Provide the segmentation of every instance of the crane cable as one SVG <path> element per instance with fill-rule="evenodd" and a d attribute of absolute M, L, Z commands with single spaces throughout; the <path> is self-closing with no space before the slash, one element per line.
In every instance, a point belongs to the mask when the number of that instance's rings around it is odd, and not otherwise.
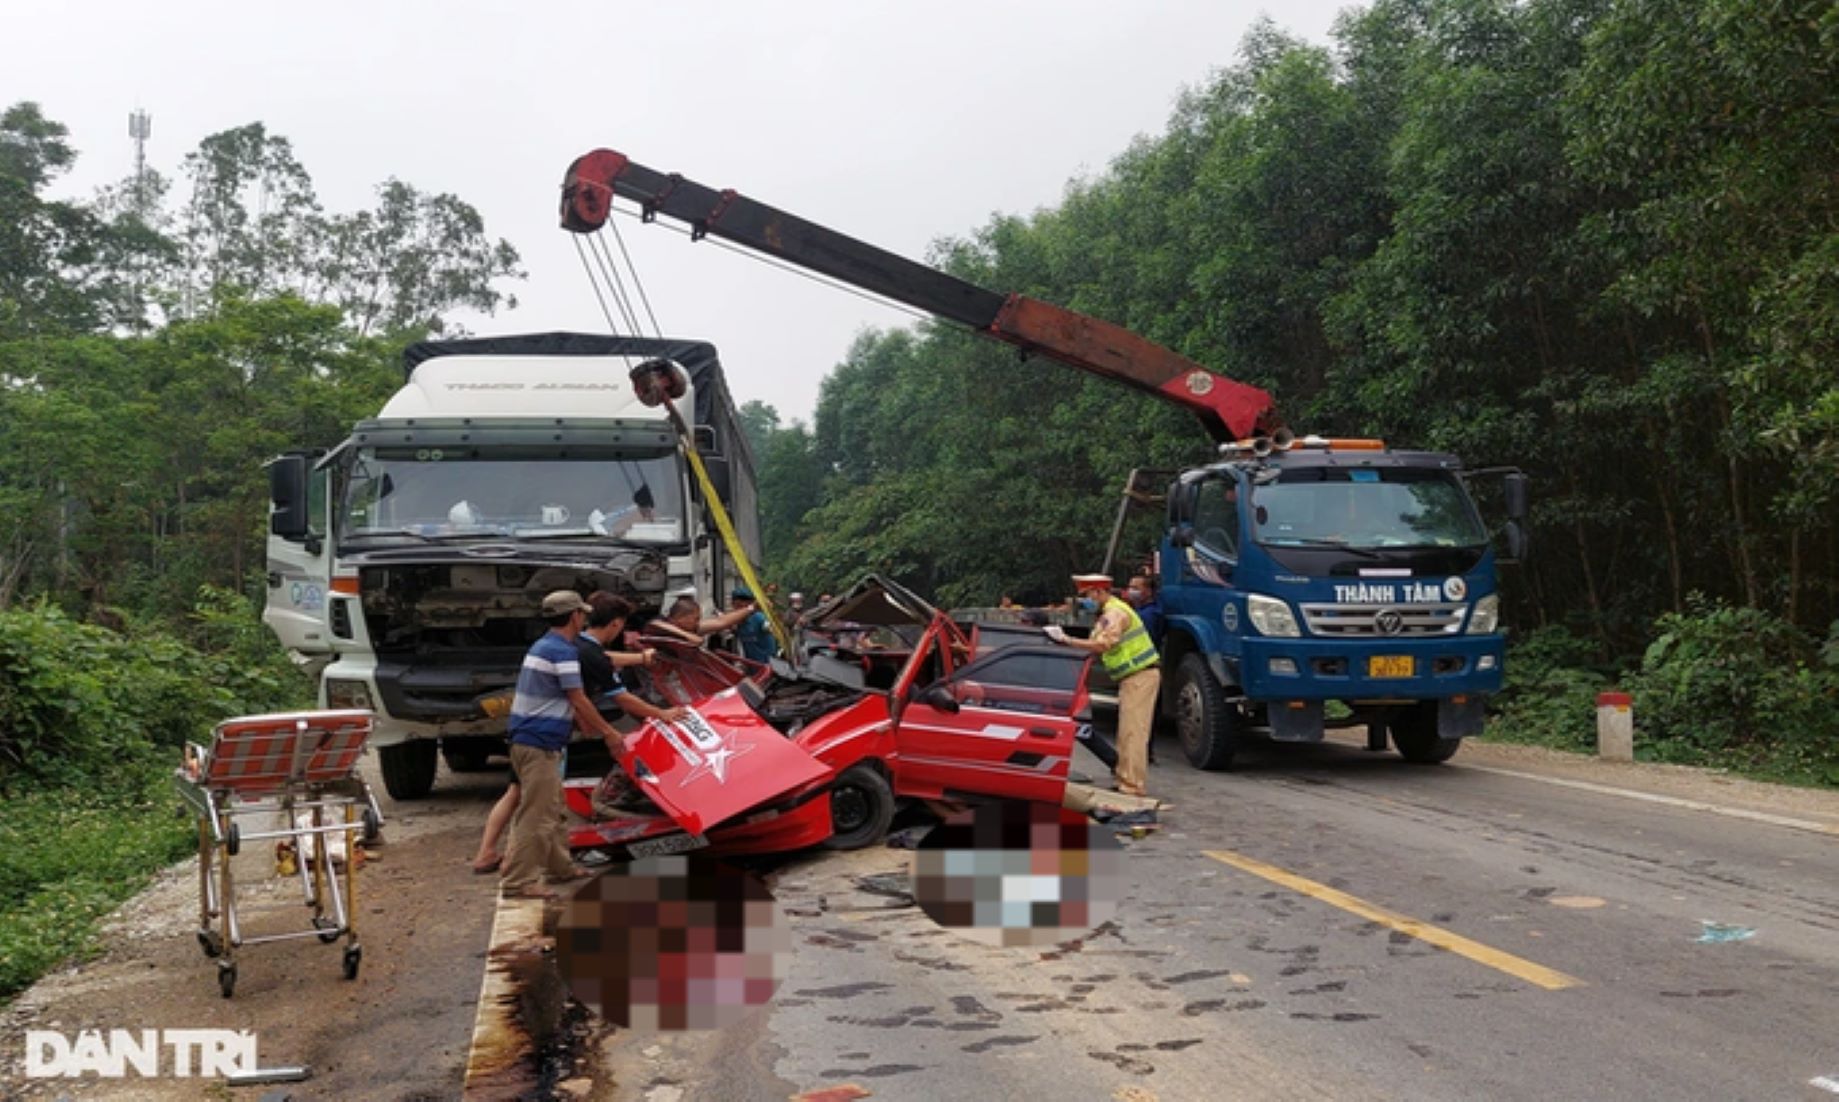
<path fill-rule="evenodd" d="M 790 635 L 754 569 L 731 518 L 696 447 L 693 434 L 674 400 L 666 399 L 665 408 L 675 430 L 679 447 L 688 461 L 724 543 L 784 655 L 794 653 Z M 616 335 L 620 328 L 607 304 L 610 297 L 629 333 L 643 332 L 634 301 L 643 306 L 654 336 L 663 339 L 662 331 L 631 256 L 615 228 L 614 235 L 632 283 L 633 293 L 628 293 L 610 248 L 599 234 L 588 235 L 589 241 L 584 252 L 579 235 L 574 235 L 577 251 L 610 328 Z M 625 356 L 629 370 L 632 357 Z M 606 294 L 601 294 L 604 281 Z"/>
<path fill-rule="evenodd" d="M 713 236 L 704 236 L 698 240 L 832 289 L 843 292 L 923 321 L 932 321 L 949 327 L 975 331 L 972 327 L 952 321 L 842 281 L 810 271 L 779 259 Z M 614 202 L 609 206 L 612 213 L 643 221 L 645 217 L 638 211 L 628 209 Z M 661 221 L 654 221 L 661 228 L 689 238 L 692 232 L 686 228 Z"/>

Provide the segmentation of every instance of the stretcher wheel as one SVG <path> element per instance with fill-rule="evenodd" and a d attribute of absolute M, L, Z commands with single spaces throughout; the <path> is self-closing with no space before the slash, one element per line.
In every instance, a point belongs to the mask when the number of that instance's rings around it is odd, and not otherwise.
<path fill-rule="evenodd" d="M 220 956 L 223 948 L 221 937 L 216 931 L 201 928 L 196 934 L 202 951 L 208 958 L 216 958 Z"/>
<path fill-rule="evenodd" d="M 240 850 L 240 832 L 237 824 L 231 823 L 226 831 L 224 848 L 229 855 L 233 857 L 237 856 Z"/>
<path fill-rule="evenodd" d="M 312 920 L 313 926 L 320 931 L 318 936 L 320 941 L 327 944 L 335 942 L 341 935 L 342 931 L 332 919 L 321 916 L 315 916 Z"/>
<path fill-rule="evenodd" d="M 376 841 L 380 834 L 382 824 L 377 813 L 374 809 L 366 807 L 362 812 L 363 834 L 363 841 L 372 842 Z"/>
<path fill-rule="evenodd" d="M 343 957 L 343 974 L 345 979 L 353 980 L 357 977 L 361 961 L 361 947 L 357 945 L 351 945 L 345 951 Z"/>
<path fill-rule="evenodd" d="M 220 989 L 223 997 L 227 999 L 232 997 L 237 977 L 236 965 L 232 962 L 220 960 L 218 967 L 218 977 Z"/>

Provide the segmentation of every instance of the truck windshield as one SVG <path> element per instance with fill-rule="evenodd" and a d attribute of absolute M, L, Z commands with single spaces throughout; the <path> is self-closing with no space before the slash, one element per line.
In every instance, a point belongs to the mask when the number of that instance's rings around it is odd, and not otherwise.
<path fill-rule="evenodd" d="M 1253 488 L 1253 536 L 1261 544 L 1276 547 L 1335 547 L 1361 549 L 1390 548 L 1473 547 L 1485 544 L 1488 539 L 1464 486 L 1447 471 L 1406 468 L 1355 468 L 1302 467 L 1283 470 L 1277 481 Z"/>
<path fill-rule="evenodd" d="M 493 455 L 489 450 L 445 455 L 438 449 L 360 449 L 353 457 L 343 496 L 339 530 L 341 540 L 399 537 L 454 539 L 489 537 L 616 537 L 630 542 L 671 544 L 683 542 L 683 490 L 676 454 L 630 459 Z"/>

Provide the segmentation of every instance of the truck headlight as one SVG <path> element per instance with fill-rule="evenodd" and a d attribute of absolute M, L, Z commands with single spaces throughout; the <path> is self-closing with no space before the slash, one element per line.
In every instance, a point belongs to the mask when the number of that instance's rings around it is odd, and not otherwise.
<path fill-rule="evenodd" d="M 328 679 L 325 684 L 327 705 L 328 709 L 340 709 L 373 710 L 373 703 L 366 683 L 360 680 Z"/>
<path fill-rule="evenodd" d="M 1301 635 L 1300 627 L 1287 602 L 1276 598 L 1251 593 L 1247 598 L 1247 613 L 1252 626 L 1262 635 L 1273 637 L 1295 638 Z"/>
<path fill-rule="evenodd" d="M 1468 634 L 1487 634 L 1497 631 L 1499 616 L 1499 594 L 1491 594 L 1480 598 L 1475 603 L 1471 613 L 1467 630 Z"/>

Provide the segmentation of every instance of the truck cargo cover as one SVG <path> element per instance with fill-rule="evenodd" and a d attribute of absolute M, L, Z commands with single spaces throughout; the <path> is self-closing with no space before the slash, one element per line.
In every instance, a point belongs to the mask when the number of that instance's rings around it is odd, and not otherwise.
<path fill-rule="evenodd" d="M 421 363 L 444 356 L 617 356 L 629 358 L 634 365 L 643 359 L 662 358 L 677 362 L 688 374 L 694 393 L 693 423 L 701 426 L 720 422 L 716 411 L 734 408 L 716 348 L 710 343 L 687 339 L 553 332 L 547 333 L 418 342 L 403 350 L 405 380 Z M 724 442 L 724 447 L 747 450 L 746 440 L 738 436 Z M 753 466 L 750 452 L 746 460 L 749 470 Z"/>

